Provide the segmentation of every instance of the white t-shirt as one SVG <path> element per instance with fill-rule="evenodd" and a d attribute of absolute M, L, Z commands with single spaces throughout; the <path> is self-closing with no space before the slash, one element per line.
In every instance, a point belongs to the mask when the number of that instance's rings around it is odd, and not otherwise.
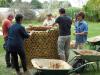
<path fill-rule="evenodd" d="M 53 17 L 51 20 L 45 19 L 43 23 L 44 26 L 49 26 L 54 24 L 55 23 L 55 19 Z"/>

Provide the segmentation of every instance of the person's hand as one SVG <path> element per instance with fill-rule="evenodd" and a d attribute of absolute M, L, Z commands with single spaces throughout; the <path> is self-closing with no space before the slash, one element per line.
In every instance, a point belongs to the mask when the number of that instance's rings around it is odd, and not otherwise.
<path fill-rule="evenodd" d="M 29 35 L 33 35 L 31 34 L 35 31 L 34 30 L 30 32 Z"/>
<path fill-rule="evenodd" d="M 75 31 L 74 33 L 73 31 L 73 35 L 76 35 Z"/>
<path fill-rule="evenodd" d="M 30 24 L 29 27 L 30 28 L 34 27 Z"/>
<path fill-rule="evenodd" d="M 46 26 L 47 29 L 51 29 L 53 27 L 51 26 Z"/>
<path fill-rule="evenodd" d="M 53 28 L 51 27 L 53 26 L 49 26 L 49 29 Z"/>
<path fill-rule="evenodd" d="M 80 35 L 80 33 L 75 33 L 74 31 L 73 35 Z"/>

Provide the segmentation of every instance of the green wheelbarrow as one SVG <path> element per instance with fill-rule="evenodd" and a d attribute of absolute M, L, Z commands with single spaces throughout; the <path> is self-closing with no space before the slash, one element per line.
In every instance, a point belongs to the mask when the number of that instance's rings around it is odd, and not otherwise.
<path fill-rule="evenodd" d="M 80 67 L 73 69 L 73 67 L 66 62 L 62 60 L 54 59 L 44 59 L 38 58 L 40 59 L 33 59 L 31 60 L 33 67 L 37 70 L 36 75 L 69 75 L 80 69 L 85 66 L 89 64 L 93 64 L 91 63 L 87 63 L 83 65 L 80 66 Z"/>

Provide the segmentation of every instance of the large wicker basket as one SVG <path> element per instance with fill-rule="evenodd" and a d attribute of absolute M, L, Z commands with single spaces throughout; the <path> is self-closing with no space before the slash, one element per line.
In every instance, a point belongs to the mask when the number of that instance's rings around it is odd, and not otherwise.
<path fill-rule="evenodd" d="M 34 31 L 30 37 L 29 39 L 25 40 L 25 47 L 27 60 L 28 66 L 30 69 L 32 67 L 31 60 L 31 59 L 36 58 L 56 58 L 57 59 L 58 58 L 57 47 L 58 32 L 58 30 L 51 30 L 49 31 Z"/>
<path fill-rule="evenodd" d="M 35 27 L 31 27 L 27 28 L 27 32 L 28 30 L 29 32 L 33 30 L 36 31 L 44 31 L 49 30 L 47 29 L 51 27 L 49 26 L 43 26 L 39 27 L 37 26 L 33 26 Z"/>

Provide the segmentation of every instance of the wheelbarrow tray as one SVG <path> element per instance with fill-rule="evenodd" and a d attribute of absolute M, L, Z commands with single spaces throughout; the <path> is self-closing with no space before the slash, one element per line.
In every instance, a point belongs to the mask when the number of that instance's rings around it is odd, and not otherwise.
<path fill-rule="evenodd" d="M 69 71 L 72 70 L 72 66 L 69 65 L 69 64 L 62 60 L 52 59 L 32 59 L 31 61 L 34 68 L 40 71 L 45 75 L 64 75 L 68 74 Z M 59 65 L 58 66 L 58 64 L 59 64 Z"/>
<path fill-rule="evenodd" d="M 100 36 L 95 36 L 97 37 L 90 38 L 86 41 L 90 42 L 99 42 L 100 40 Z"/>
<path fill-rule="evenodd" d="M 92 50 L 74 50 L 74 53 L 77 55 L 79 55 L 79 57 L 86 60 L 90 62 L 100 61 L 100 52 Z M 87 53 L 86 54 L 86 52 L 87 52 Z"/>
<path fill-rule="evenodd" d="M 86 41 L 90 44 L 96 45 L 100 45 L 100 36 L 95 36 L 97 37 L 90 38 Z"/>

